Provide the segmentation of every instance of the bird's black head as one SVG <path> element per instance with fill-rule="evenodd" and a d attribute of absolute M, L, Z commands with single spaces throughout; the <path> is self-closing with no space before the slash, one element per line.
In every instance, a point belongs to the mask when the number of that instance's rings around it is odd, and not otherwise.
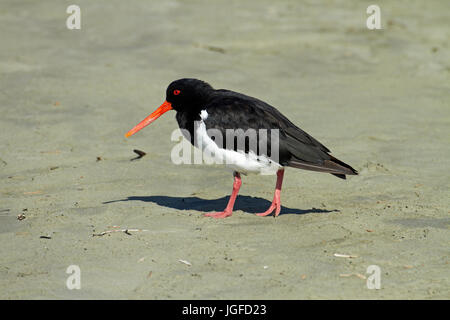
<path fill-rule="evenodd" d="M 199 113 L 203 106 L 214 91 L 214 89 L 208 84 L 200 80 L 186 78 L 174 81 L 169 85 L 166 91 L 166 101 L 156 110 L 127 133 L 125 136 L 128 137 L 132 135 L 143 128 L 148 125 L 159 117 L 164 113 L 170 110 L 174 110 L 178 112 L 182 112 Z"/>
<path fill-rule="evenodd" d="M 199 111 L 207 100 L 211 93 L 214 89 L 207 83 L 198 79 L 194 79 L 184 78 L 172 82 L 168 87 L 166 91 L 166 101 L 171 104 L 172 109 L 179 111 L 183 111 L 190 112 Z"/>

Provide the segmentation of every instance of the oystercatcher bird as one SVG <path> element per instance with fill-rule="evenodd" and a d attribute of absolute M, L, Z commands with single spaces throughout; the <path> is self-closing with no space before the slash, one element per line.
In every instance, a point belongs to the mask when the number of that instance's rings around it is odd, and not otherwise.
<path fill-rule="evenodd" d="M 176 110 L 176 119 L 183 134 L 192 144 L 217 160 L 223 161 L 227 165 L 233 169 L 234 180 L 232 193 L 224 211 L 204 214 L 211 217 L 220 218 L 231 216 L 235 201 L 241 185 L 241 174 L 252 173 L 268 173 L 277 174 L 276 188 L 272 203 L 268 210 L 257 215 L 266 216 L 275 211 L 274 217 L 278 216 L 281 210 L 281 201 L 280 196 L 285 167 L 290 167 L 328 173 L 345 180 L 346 175 L 356 175 L 357 171 L 347 164 L 330 155 L 330 150 L 311 136 L 295 125 L 276 109 L 270 105 L 258 99 L 239 93 L 228 90 L 220 89 L 216 90 L 204 81 L 186 78 L 174 81 L 169 85 L 166 91 L 166 100 L 159 108 L 124 135 L 129 137 L 151 123 L 167 111 Z"/>

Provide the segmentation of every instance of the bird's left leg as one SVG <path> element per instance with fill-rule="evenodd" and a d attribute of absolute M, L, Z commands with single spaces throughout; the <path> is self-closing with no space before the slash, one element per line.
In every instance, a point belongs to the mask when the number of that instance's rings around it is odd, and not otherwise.
<path fill-rule="evenodd" d="M 277 171 L 277 178 L 276 187 L 272 204 L 271 205 L 268 210 L 262 213 L 258 213 L 255 215 L 262 216 L 266 216 L 272 213 L 275 208 L 275 213 L 274 217 L 278 216 L 281 210 L 281 190 L 284 173 L 284 169 L 281 169 Z"/>
<path fill-rule="evenodd" d="M 235 171 L 233 174 L 234 176 L 233 190 L 228 203 L 224 211 L 220 212 L 210 213 L 205 214 L 205 216 L 207 216 L 215 218 L 225 218 L 232 215 L 232 213 L 235 201 L 242 183 L 241 178 L 239 173 Z"/>

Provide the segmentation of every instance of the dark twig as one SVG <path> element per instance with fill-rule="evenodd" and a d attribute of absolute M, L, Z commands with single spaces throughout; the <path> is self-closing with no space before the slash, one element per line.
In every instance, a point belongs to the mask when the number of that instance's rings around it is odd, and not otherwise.
<path fill-rule="evenodd" d="M 141 158 L 147 154 L 143 151 L 136 149 L 133 150 L 138 156 L 130 160 L 131 161 L 137 160 Z"/>

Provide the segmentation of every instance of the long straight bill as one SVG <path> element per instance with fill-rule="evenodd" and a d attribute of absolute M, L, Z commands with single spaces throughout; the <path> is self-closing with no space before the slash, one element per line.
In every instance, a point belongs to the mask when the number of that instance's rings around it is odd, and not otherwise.
<path fill-rule="evenodd" d="M 132 129 L 125 134 L 125 137 L 129 137 L 145 127 L 154 121 L 167 111 L 172 110 L 172 106 L 169 102 L 165 101 L 162 105 L 151 114 L 143 120 L 137 125 Z"/>

